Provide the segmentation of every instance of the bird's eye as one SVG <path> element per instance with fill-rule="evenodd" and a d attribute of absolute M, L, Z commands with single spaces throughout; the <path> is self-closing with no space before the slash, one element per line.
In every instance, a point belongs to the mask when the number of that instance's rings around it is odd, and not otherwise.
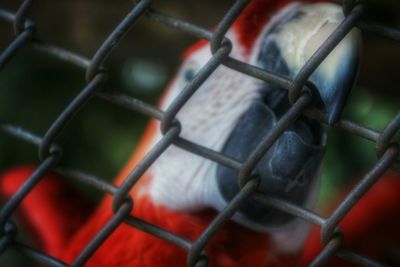
<path fill-rule="evenodd" d="M 191 67 L 189 68 L 188 69 L 184 71 L 183 77 L 186 82 L 189 82 L 195 77 L 196 73 L 195 69 Z"/>

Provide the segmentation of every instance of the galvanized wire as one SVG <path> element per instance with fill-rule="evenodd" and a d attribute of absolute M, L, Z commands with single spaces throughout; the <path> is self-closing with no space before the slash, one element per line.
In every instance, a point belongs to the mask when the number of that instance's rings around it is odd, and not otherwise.
<path fill-rule="evenodd" d="M 204 249 L 208 242 L 229 219 L 246 199 L 253 197 L 265 204 L 302 219 L 321 228 L 321 237 L 325 247 L 310 266 L 322 266 L 333 257 L 337 256 L 362 266 L 384 266 L 342 245 L 343 236 L 338 225 L 342 220 L 389 168 L 400 171 L 399 146 L 392 138 L 400 131 L 400 113 L 396 116 L 382 132 L 344 119 L 332 126 L 375 143 L 378 161 L 355 186 L 328 218 L 289 202 L 262 193 L 257 190 L 258 178 L 251 176 L 252 170 L 260 159 L 279 137 L 299 116 L 304 115 L 327 125 L 327 116 L 310 105 L 312 97 L 305 85 L 307 79 L 350 30 L 357 27 L 363 31 L 400 42 L 400 30 L 374 22 L 361 20 L 367 1 L 342 0 L 343 11 L 346 18 L 303 67 L 293 81 L 229 57 L 233 45 L 225 35 L 235 20 L 250 1 L 246 0 L 237 0 L 221 19 L 214 32 L 153 9 L 151 0 L 138 1 L 109 35 L 90 59 L 72 51 L 48 43 L 35 37 L 36 25 L 28 19 L 33 0 L 25 0 L 15 13 L 0 8 L 0 19 L 12 24 L 15 37 L 0 55 L 0 71 L 22 49 L 29 47 L 46 55 L 76 66 L 85 71 L 87 84 L 48 128 L 44 136 L 38 136 L 18 125 L 10 124 L 0 121 L 0 131 L 37 146 L 41 163 L 23 185 L 6 202 L 0 211 L 0 256 L 6 249 L 12 249 L 27 255 L 37 262 L 49 266 L 59 267 L 84 265 L 101 245 L 121 224 L 125 224 L 171 243 L 188 251 L 188 266 L 207 266 L 208 259 Z M 280 89 L 288 90 L 292 106 L 262 141 L 245 162 L 239 162 L 216 151 L 180 137 L 181 125 L 176 115 L 201 85 L 221 64 L 230 68 L 261 80 L 277 85 Z M 135 205 L 128 193 L 154 161 L 172 144 L 190 152 L 238 171 L 241 190 L 210 224 L 196 240 L 190 240 L 131 215 Z M 131 96 L 101 91 L 106 80 L 107 72 L 104 62 L 118 46 L 124 36 L 138 20 L 145 18 L 182 32 L 210 41 L 212 57 L 164 111 Z M 17 227 L 11 220 L 11 215 L 17 211 L 21 202 L 50 169 L 113 196 L 113 209 L 114 215 L 81 252 L 71 265 L 16 240 Z M 82 171 L 58 166 L 58 162 L 62 156 L 62 148 L 56 144 L 57 139 L 78 113 L 94 97 L 98 97 L 109 102 L 160 121 L 163 137 L 142 159 L 131 171 L 119 187 L 109 183 L 100 178 Z"/>

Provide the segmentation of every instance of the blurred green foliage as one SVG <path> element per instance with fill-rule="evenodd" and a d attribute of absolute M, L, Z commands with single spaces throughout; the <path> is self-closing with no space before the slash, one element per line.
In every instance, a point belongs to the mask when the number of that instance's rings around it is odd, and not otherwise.
<path fill-rule="evenodd" d="M 28 50 L 19 54 L 0 75 L 3 96 L 0 100 L 0 113 L 3 120 L 23 127 L 41 136 L 67 105 L 79 92 L 85 85 L 83 72 L 62 62 L 47 58 Z M 146 118 L 105 103 L 98 99 L 93 99 L 67 127 L 58 140 L 63 149 L 62 165 L 80 168 L 110 180 L 117 172 L 134 147 L 141 130 L 146 122 Z M 0 165 L 2 169 L 16 164 L 38 162 L 37 155 L 37 148 L 2 133 L 0 141 Z"/>
<path fill-rule="evenodd" d="M 328 146 L 325 157 L 325 163 L 323 173 L 320 197 L 320 205 L 322 206 L 328 202 L 340 191 L 345 187 L 359 179 L 377 160 L 375 149 L 375 144 L 370 141 L 348 133 L 343 131 L 330 129 L 328 140 Z M 353 94 L 350 98 L 343 117 L 348 120 L 353 121 L 373 129 L 379 130 L 383 130 L 395 115 L 400 111 L 398 99 L 390 99 L 384 96 L 375 95 L 362 88 L 355 88 Z"/>

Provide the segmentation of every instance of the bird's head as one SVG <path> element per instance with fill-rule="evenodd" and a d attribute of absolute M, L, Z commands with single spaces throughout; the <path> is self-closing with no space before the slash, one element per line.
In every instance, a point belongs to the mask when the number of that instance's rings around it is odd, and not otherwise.
<path fill-rule="evenodd" d="M 273 84 L 254 78 L 221 65 L 198 89 L 177 115 L 182 125 L 181 136 L 206 147 L 222 153 L 240 162 L 246 161 L 250 154 L 291 106 L 286 91 Z M 227 34 L 233 45 L 231 56 L 235 58 L 281 76 L 293 79 L 303 66 L 325 40 L 344 19 L 341 7 L 334 4 L 317 1 L 291 1 L 255 0 L 250 3 Z M 326 132 L 324 126 L 317 122 L 302 117 L 288 129 L 282 135 L 261 159 L 253 171 L 261 178 L 259 191 L 279 197 L 303 206 L 311 207 L 315 201 L 316 193 L 317 176 L 326 142 Z M 219 210 L 223 209 L 226 205 L 239 191 L 238 171 L 175 147 L 171 147 L 157 160 L 151 170 L 155 176 L 151 192 L 155 200 L 174 209 L 194 211 L 210 206 Z M 314 104 L 328 113 L 329 122 L 334 123 L 339 117 L 357 75 L 360 43 L 358 30 L 352 30 L 340 43 L 314 72 L 309 79 Z M 211 57 L 210 46 L 204 41 L 188 50 L 183 64 L 164 97 L 161 103 L 161 109 L 167 109 L 173 100 L 196 75 Z M 238 222 L 255 230 L 266 231 L 289 221 L 291 217 L 250 199 L 239 210 L 233 218 Z"/>

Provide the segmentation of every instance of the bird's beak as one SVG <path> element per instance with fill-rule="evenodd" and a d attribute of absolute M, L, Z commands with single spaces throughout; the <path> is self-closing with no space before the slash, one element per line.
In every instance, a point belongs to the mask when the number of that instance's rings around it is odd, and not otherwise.
<path fill-rule="evenodd" d="M 323 109 L 327 114 L 329 126 L 335 123 L 339 120 L 349 94 L 355 82 L 358 72 L 361 46 L 359 30 L 354 29 L 342 40 L 315 71 L 311 76 L 309 80 L 315 87 L 323 104 Z M 337 27 L 338 23 L 326 23 L 320 27 L 316 33 L 308 40 L 305 53 L 313 53 L 328 37 Z"/>
<path fill-rule="evenodd" d="M 315 121 L 301 117 L 287 128 L 259 160 L 252 173 L 260 177 L 259 192 L 288 201 L 309 209 L 314 206 L 318 194 L 319 172 L 326 144 L 326 127 Z M 257 40 L 252 50 L 249 62 L 271 73 L 294 79 L 301 69 L 344 19 L 341 7 L 330 3 L 303 4 L 293 3 L 285 8 L 267 24 Z M 222 153 L 243 163 L 276 126 L 278 122 L 291 107 L 287 91 L 279 89 L 276 84 L 265 82 L 254 83 L 255 90 L 259 93 L 237 121 L 222 149 Z M 327 113 L 330 125 L 335 123 L 338 119 L 357 76 L 360 46 L 360 37 L 357 30 L 352 30 L 338 45 L 319 66 L 308 79 L 312 91 L 314 104 Z M 280 228 L 297 221 L 291 215 L 268 206 L 256 199 L 247 199 L 232 219 L 254 230 L 269 232 L 274 228 Z M 240 190 L 237 180 L 238 172 L 221 164 L 216 171 L 218 192 L 214 193 L 214 207 L 221 210 Z"/>
<path fill-rule="evenodd" d="M 302 68 L 313 55 L 344 20 L 344 16 L 341 7 L 335 4 L 329 3 L 319 3 L 315 4 L 294 4 L 285 11 L 282 21 L 279 27 L 275 27 L 264 39 L 272 40 L 278 47 L 281 55 L 289 70 L 288 76 L 293 80 Z M 356 80 L 359 67 L 359 63 L 361 46 L 361 36 L 358 29 L 352 29 L 345 37 L 331 52 L 311 75 L 308 80 L 312 85 L 314 104 L 328 114 L 328 123 L 333 124 L 338 120 L 343 109 L 347 98 Z M 274 68 L 269 70 L 277 72 Z"/>

